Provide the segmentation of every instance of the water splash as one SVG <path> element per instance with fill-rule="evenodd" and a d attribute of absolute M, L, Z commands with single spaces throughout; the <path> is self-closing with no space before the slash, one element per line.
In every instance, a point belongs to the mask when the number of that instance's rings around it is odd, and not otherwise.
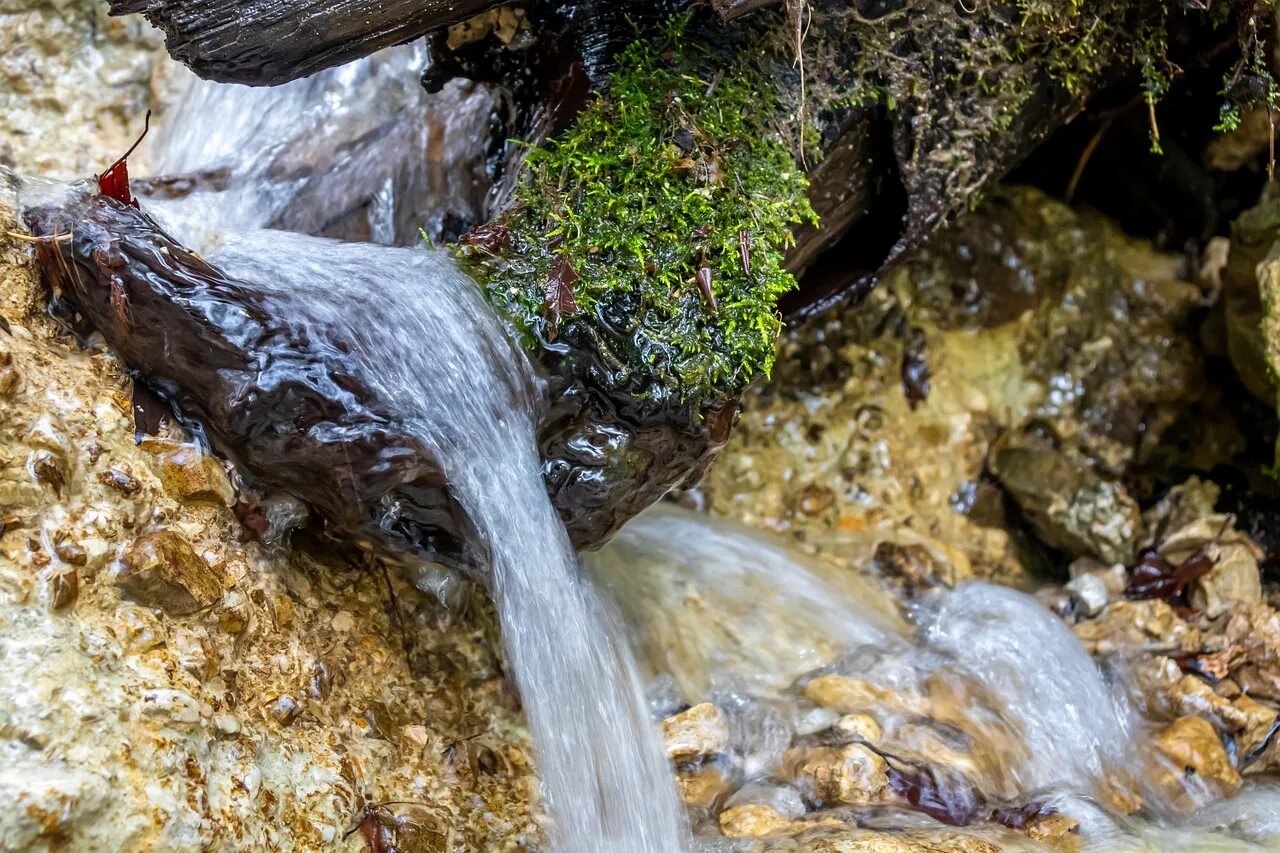
<path fill-rule="evenodd" d="M 148 207 L 186 245 L 200 245 L 216 229 L 275 228 L 389 245 L 417 243 L 420 228 L 434 239 L 457 237 L 457 229 L 480 218 L 488 183 L 483 171 L 483 146 L 495 100 L 484 87 L 456 80 L 436 95 L 426 93 L 418 81 L 427 59 L 423 45 L 408 45 L 385 50 L 353 63 L 276 87 L 264 88 L 209 82 L 183 71 L 182 93 L 174 107 L 159 115 L 154 140 L 148 140 L 152 173 L 162 178 L 143 188 Z"/>
<path fill-rule="evenodd" d="M 1122 693 L 1114 689 L 1062 621 L 1029 595 L 980 582 L 940 593 L 913 611 L 914 627 L 893 618 L 894 602 L 865 578 L 826 570 L 783 546 L 734 525 L 667 506 L 653 509 L 631 523 L 588 566 L 616 595 L 651 675 L 671 674 L 689 703 L 712 698 L 755 733 L 739 740 L 746 782 L 777 770 L 760 756 L 780 755 L 779 731 L 802 740 L 811 724 L 795 693 L 812 677 L 828 673 L 847 675 L 886 691 L 886 700 L 873 714 L 885 731 L 880 745 L 893 754 L 939 769 L 950 795 L 960 804 L 974 786 L 992 801 L 1018 801 L 1054 789 L 1092 793 L 1116 769 L 1135 766 L 1133 716 Z M 963 768 L 963 773 L 949 773 L 948 760 Z"/>
<path fill-rule="evenodd" d="M 309 327 L 335 347 L 334 361 L 359 371 L 380 397 L 395 401 L 407 428 L 432 445 L 456 495 L 477 530 L 473 548 L 490 568 L 508 664 L 517 682 L 533 738 L 557 849 L 574 853 L 668 853 L 680 849 L 685 830 L 668 763 L 656 740 L 629 648 L 614 620 L 581 571 L 543 484 L 534 433 L 535 390 L 530 374 L 471 281 L 443 253 L 344 243 L 280 232 L 255 232 L 225 236 L 209 252 L 210 260 L 231 276 L 261 284 L 263 302 L 273 314 Z"/>

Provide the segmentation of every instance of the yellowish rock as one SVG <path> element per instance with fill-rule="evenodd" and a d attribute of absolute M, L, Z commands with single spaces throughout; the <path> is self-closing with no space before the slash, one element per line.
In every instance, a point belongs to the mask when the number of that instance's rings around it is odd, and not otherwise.
<path fill-rule="evenodd" d="M 1091 654 L 1106 654 L 1123 649 L 1136 647 L 1145 649 L 1154 646 L 1164 649 L 1188 652 L 1198 651 L 1201 644 L 1201 632 L 1184 620 L 1164 601 L 1154 599 L 1139 601 L 1118 601 L 1108 606 L 1098 618 L 1083 621 L 1073 627 L 1077 637 Z"/>
<path fill-rule="evenodd" d="M 843 714 L 863 713 L 878 710 L 913 715 L 924 714 L 929 706 L 923 696 L 907 693 L 899 693 L 847 676 L 831 674 L 814 678 L 805 687 L 804 696 L 820 706 L 831 709 Z"/>
<path fill-rule="evenodd" d="M 1242 720 L 1241 730 L 1237 742 L 1238 749 L 1241 755 L 1247 756 L 1261 746 L 1275 728 L 1280 712 L 1275 708 L 1257 701 L 1246 695 L 1240 695 L 1232 703 Z"/>
<path fill-rule="evenodd" d="M 727 809 L 719 815 L 720 828 L 723 835 L 730 838 L 743 838 L 762 837 L 786 831 L 792 824 L 791 820 L 771 807 L 763 804 L 748 803 Z"/>
<path fill-rule="evenodd" d="M 1174 721 L 1157 734 L 1155 740 L 1156 749 L 1167 761 L 1167 778 L 1160 780 L 1160 785 L 1171 792 L 1181 791 L 1183 776 L 1193 774 L 1211 785 L 1216 786 L 1223 795 L 1229 796 L 1238 791 L 1242 783 L 1241 776 L 1233 765 L 1217 733 L 1209 722 L 1201 717 L 1187 716 Z"/>
<path fill-rule="evenodd" d="M 661 724 L 661 731 L 667 754 L 676 761 L 680 761 L 717 754 L 727 749 L 730 737 L 728 721 L 723 712 L 712 703 L 701 703 L 663 720 Z"/>
<path fill-rule="evenodd" d="M 864 745 L 855 743 L 837 748 L 820 747 L 791 749 L 784 757 L 784 765 L 797 782 L 811 791 L 814 798 L 824 803 L 863 804 L 879 801 L 888 786 L 888 765 L 884 758 Z"/>
<path fill-rule="evenodd" d="M 203 453 L 193 444 L 153 438 L 142 442 L 142 448 L 153 455 L 158 475 L 165 492 L 183 502 L 210 502 L 230 505 L 235 499 L 223 465 L 215 458 Z"/>
<path fill-rule="evenodd" d="M 881 739 L 883 732 L 877 721 L 871 716 L 867 714 L 844 714 L 836 723 L 834 728 L 841 733 L 852 736 L 873 744 Z"/>
<path fill-rule="evenodd" d="M 677 775 L 677 784 L 680 795 L 687 806 L 697 809 L 710 809 L 728 790 L 733 781 L 719 767 L 708 765 L 691 771 L 681 770 Z"/>
<path fill-rule="evenodd" d="M 1036 815 L 1023 826 L 1023 832 L 1031 838 L 1057 850 L 1076 851 L 1081 850 L 1080 825 L 1078 820 L 1062 813 Z"/>
<path fill-rule="evenodd" d="M 223 590 L 222 576 L 196 553 L 188 542 L 173 530 L 159 530 L 139 537 L 125 551 L 115 583 L 125 597 L 145 606 L 161 609 L 171 616 L 187 616 L 211 605 L 221 597 Z"/>

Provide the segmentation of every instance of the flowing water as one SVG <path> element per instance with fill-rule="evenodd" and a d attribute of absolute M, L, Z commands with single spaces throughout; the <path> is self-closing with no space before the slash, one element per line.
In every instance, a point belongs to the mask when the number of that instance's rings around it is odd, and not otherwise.
<path fill-rule="evenodd" d="M 263 231 L 228 235 L 208 249 L 209 259 L 230 275 L 262 284 L 266 303 L 277 316 L 297 315 L 322 326 L 326 338 L 346 351 L 384 399 L 398 401 L 404 427 L 432 445 L 455 494 L 476 528 L 479 563 L 489 567 L 509 667 L 518 685 L 534 743 L 557 851 L 667 853 L 682 848 L 683 822 L 668 764 L 657 741 L 626 641 L 578 565 L 565 531 L 545 491 L 533 432 L 537 392 L 527 369 L 471 281 L 443 253 L 338 242 L 283 232 Z"/>
<path fill-rule="evenodd" d="M 172 67 L 182 93 L 175 106 L 158 116 L 154 139 L 147 142 L 151 173 L 165 179 L 142 191 L 149 208 L 179 240 L 199 245 L 213 229 L 275 228 L 394 245 L 418 243 L 421 229 L 435 240 L 456 237 L 457 228 L 480 217 L 487 186 L 481 153 L 495 101 L 486 89 L 458 80 L 437 94 L 427 94 L 418 81 L 427 59 L 423 45 L 407 45 L 383 51 L 352 63 L 270 89 L 199 80 L 179 66 Z"/>
<path fill-rule="evenodd" d="M 557 851 L 671 853 L 686 846 L 687 828 L 622 625 L 583 572 L 545 491 L 534 436 L 540 388 L 467 277 L 442 253 L 385 246 L 412 242 L 419 224 L 437 234 L 479 212 L 474 153 L 450 139 L 479 139 L 493 101 L 483 92 L 461 89 L 432 102 L 416 84 L 423 54 L 408 46 L 274 89 L 260 90 L 198 82 L 169 116 L 152 160 L 156 173 L 184 179 L 153 183 L 146 206 L 229 275 L 260 283 L 271 310 L 313 321 L 386 399 L 398 401 L 405 426 L 432 446 L 476 532 L 473 557 L 488 568 L 508 657 L 530 726 Z M 907 614 L 873 582 L 806 562 L 784 547 L 724 523 L 663 506 L 633 521 L 588 565 L 600 585 L 612 591 L 643 661 L 652 702 L 661 713 L 710 697 L 729 712 L 740 784 L 768 784 L 786 749 L 832 724 L 797 694 L 817 675 L 839 674 L 871 683 L 888 696 L 877 712 L 887 749 L 909 761 L 952 769 L 938 782 L 943 798 L 1054 803 L 1082 821 L 1085 841 L 1097 849 L 1161 849 L 1169 828 L 1123 820 L 1099 805 L 1102 791 L 1118 784 L 1142 789 L 1143 760 L 1135 748 L 1146 736 L 1114 675 L 1102 672 L 1058 618 L 1027 595 L 980 583 L 925 596 Z M 1256 785 L 1234 800 L 1209 806 L 1175 837 L 1228 830 L 1241 838 L 1221 849 L 1276 839 L 1275 789 Z M 265 226 L 362 239 L 356 244 L 257 228 Z"/>
<path fill-rule="evenodd" d="M 1126 695 L 1123 673 L 1103 673 L 1060 619 L 1030 595 L 981 582 L 927 595 L 910 609 L 910 623 L 895 619 L 893 601 L 866 579 L 814 563 L 780 544 L 733 524 L 662 505 L 633 520 L 606 548 L 586 561 L 591 572 L 618 599 L 657 702 L 673 707 L 709 699 L 728 710 L 738 757 L 737 782 L 749 788 L 774 785 L 783 750 L 820 734 L 835 719 L 825 718 L 793 688 L 818 675 L 837 672 L 885 690 L 873 714 L 884 730 L 878 746 L 896 756 L 941 770 L 938 795 L 960 809 L 978 792 L 989 802 L 1038 802 L 1079 818 L 1089 850 L 1161 850 L 1177 839 L 1201 849 L 1243 850 L 1280 842 L 1280 827 L 1271 815 L 1280 804 L 1278 786 L 1254 785 L 1234 799 L 1209 804 L 1189 822 L 1130 819 L 1099 805 L 1117 785 L 1139 793 L 1157 816 L 1170 795 L 1148 783 L 1144 741 L 1148 736 Z"/>

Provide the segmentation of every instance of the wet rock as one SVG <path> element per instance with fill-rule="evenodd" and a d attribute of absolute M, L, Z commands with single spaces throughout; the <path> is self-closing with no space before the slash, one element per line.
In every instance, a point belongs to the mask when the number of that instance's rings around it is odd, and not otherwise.
<path fill-rule="evenodd" d="M 797 819 L 805 815 L 806 809 L 804 800 L 800 792 L 792 786 L 767 782 L 753 782 L 742 787 L 726 800 L 725 807 L 729 808 L 740 805 L 753 804 L 767 806 L 788 818 Z"/>
<path fill-rule="evenodd" d="M 835 724 L 834 729 L 844 735 L 857 738 L 873 745 L 881 739 L 883 733 L 881 727 L 873 717 L 867 714 L 844 714 Z"/>
<path fill-rule="evenodd" d="M 128 471 L 122 468 L 113 466 L 99 473 L 98 481 L 127 496 L 131 496 L 138 493 L 142 487 L 141 482 Z"/>
<path fill-rule="evenodd" d="M 677 786 L 682 799 L 688 807 L 695 809 L 710 809 L 732 786 L 732 780 L 721 767 L 710 764 L 691 770 L 680 770 L 677 774 Z"/>
<path fill-rule="evenodd" d="M 187 616 L 213 604 L 222 597 L 223 585 L 221 576 L 191 548 L 190 544 L 177 533 L 169 530 L 161 530 L 138 537 L 124 553 L 115 583 L 125 597 L 145 606 L 161 609 L 171 616 Z"/>
<path fill-rule="evenodd" d="M 1222 490 L 1215 483 L 1192 476 L 1183 482 L 1169 489 L 1158 502 L 1144 513 L 1144 526 L 1148 534 L 1142 543 L 1144 547 L 1154 548 L 1172 531 L 1180 530 L 1202 518 L 1212 515 Z"/>
<path fill-rule="evenodd" d="M 762 837 L 785 831 L 791 827 L 792 821 L 769 806 L 757 804 L 745 804 L 726 809 L 719 814 L 720 829 L 723 835 L 730 838 L 751 838 Z"/>
<path fill-rule="evenodd" d="M 1040 814 L 1030 819 L 1021 830 L 1030 838 L 1058 850 L 1075 851 L 1081 849 L 1080 824 L 1078 820 L 1062 813 Z"/>
<path fill-rule="evenodd" d="M 1167 651 L 1193 652 L 1200 649 L 1201 634 L 1195 627 L 1181 618 L 1167 602 L 1156 599 L 1137 601 L 1118 601 L 1109 605 L 1099 617 L 1079 623 L 1073 627 L 1077 637 L 1091 654 L 1105 654 L 1124 649 L 1157 649 Z"/>
<path fill-rule="evenodd" d="M 1247 759 L 1265 745 L 1275 729 L 1280 713 L 1276 708 L 1257 701 L 1245 695 L 1241 695 L 1232 701 L 1240 720 L 1240 732 L 1237 738 L 1237 746 L 1239 754 Z"/>
<path fill-rule="evenodd" d="M 1208 573 L 1192 581 L 1189 598 L 1192 606 L 1212 617 L 1220 616 L 1234 605 L 1261 603 L 1262 595 L 1259 561 L 1264 553 L 1247 535 L 1235 529 L 1233 517 L 1209 513 L 1166 536 L 1160 545 L 1160 554 L 1172 564 L 1179 565 L 1196 555 L 1203 555 L 1214 563 Z"/>
<path fill-rule="evenodd" d="M 933 828 L 917 833 L 908 832 L 899 834 L 863 829 L 842 831 L 834 837 L 818 838 L 804 846 L 807 853 L 926 853 L 1002 853 L 999 845 L 973 835 L 939 832 Z"/>
<path fill-rule="evenodd" d="M 1093 573 L 1084 573 L 1073 578 L 1066 586 L 1078 603 L 1081 613 L 1087 617 L 1091 617 L 1099 613 L 1109 602 L 1111 595 L 1106 582 L 1100 575 Z"/>
<path fill-rule="evenodd" d="M 927 700 L 918 695 L 906 693 L 896 693 L 861 680 L 838 674 L 830 674 L 814 678 L 805 686 L 804 696 L 818 705 L 845 714 L 863 713 L 877 710 L 910 714 L 924 714 L 927 710 Z"/>
<path fill-rule="evenodd" d="M 1093 556 L 1107 563 L 1129 562 L 1142 526 L 1139 508 L 1120 483 L 1102 479 L 1091 471 L 1083 461 L 1072 459 L 1042 440 L 1026 436 L 1008 438 L 997 446 L 989 459 L 990 469 L 1026 515 L 1039 537 L 1047 544 L 1076 556 Z"/>
<path fill-rule="evenodd" d="M 1222 795 L 1231 796 L 1239 790 L 1242 780 L 1212 725 L 1202 717 L 1188 716 L 1179 718 L 1155 735 L 1155 748 L 1168 761 L 1165 767 L 1166 775 L 1157 782 L 1167 790 L 1174 793 L 1183 791 L 1183 777 L 1194 776 L 1215 787 Z"/>
<path fill-rule="evenodd" d="M 233 493 L 222 464 L 215 458 L 203 453 L 195 445 L 160 439 L 147 439 L 142 444 L 143 449 L 152 454 L 156 462 L 157 474 L 166 493 L 183 502 L 214 502 L 229 506 L 233 501 Z"/>
<path fill-rule="evenodd" d="M 838 748 L 818 747 L 789 750 L 783 760 L 790 775 L 819 803 L 864 804 L 879 801 L 888 786 L 888 765 L 884 758 L 862 744 L 849 744 Z"/>
<path fill-rule="evenodd" d="M 728 747 L 730 738 L 729 722 L 722 710 L 710 703 L 702 703 L 663 720 L 661 726 L 663 740 L 668 756 L 678 761 L 721 753 Z"/>

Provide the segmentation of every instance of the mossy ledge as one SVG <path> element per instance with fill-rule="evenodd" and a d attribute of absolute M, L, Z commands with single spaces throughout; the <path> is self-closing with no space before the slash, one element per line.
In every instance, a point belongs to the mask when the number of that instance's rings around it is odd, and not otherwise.
<path fill-rule="evenodd" d="M 689 17 L 680 15 L 653 38 L 632 43 L 620 55 L 607 87 L 588 102 L 565 134 L 529 151 L 514 205 L 503 216 L 466 236 L 459 248 L 495 308 L 514 323 L 527 345 L 556 349 L 566 342 L 593 344 L 612 373 L 610 385 L 652 405 L 685 407 L 693 413 L 736 395 L 753 376 L 771 370 L 780 322 L 775 309 L 778 297 L 796 284 L 782 264 L 796 223 L 818 221 L 806 195 L 807 182 L 779 128 L 784 116 L 775 89 L 753 69 L 749 50 L 728 61 L 682 38 Z"/>

